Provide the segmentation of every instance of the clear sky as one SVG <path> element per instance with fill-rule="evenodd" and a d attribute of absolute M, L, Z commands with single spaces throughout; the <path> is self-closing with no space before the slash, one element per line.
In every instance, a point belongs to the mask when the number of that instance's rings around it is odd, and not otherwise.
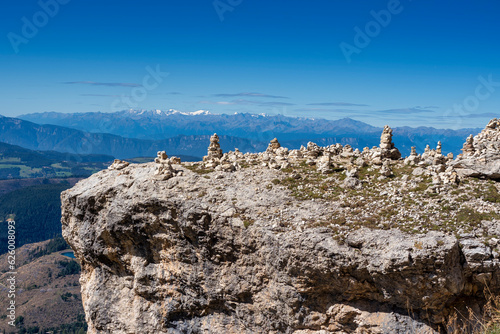
<path fill-rule="evenodd" d="M 0 18 L 0 88 L 2 100 L 0 114 L 8 116 L 47 111 L 66 112 L 114 111 L 124 109 L 177 109 L 183 111 L 209 110 L 214 113 L 248 112 L 337 119 L 349 117 L 375 125 L 435 126 L 441 128 L 483 127 L 490 118 L 500 115 L 500 2 L 496 0 L 473 1 L 469 0 L 393 0 L 389 1 L 321 0 L 308 1 L 288 0 L 166 0 L 156 1 L 100 0 L 4 0 Z"/>

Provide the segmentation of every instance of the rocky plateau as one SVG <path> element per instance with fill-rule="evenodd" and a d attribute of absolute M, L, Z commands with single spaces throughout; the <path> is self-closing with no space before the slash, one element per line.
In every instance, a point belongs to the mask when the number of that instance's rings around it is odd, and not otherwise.
<path fill-rule="evenodd" d="M 361 150 L 339 144 L 322 147 L 312 143 L 296 151 L 281 147 L 277 139 L 271 141 L 267 150 L 261 153 L 222 152 L 217 135 L 212 136 L 207 154 L 201 162 L 186 163 L 161 151 L 153 163 L 133 164 L 117 160 L 106 170 L 97 173 L 62 193 L 62 214 L 63 236 L 71 246 L 82 267 L 82 298 L 90 333 L 291 333 L 296 334 L 357 333 L 446 333 L 450 328 L 450 319 L 458 311 L 481 313 L 486 301 L 485 292 L 500 294 L 500 196 L 496 180 L 500 178 L 500 122 L 494 118 L 477 137 L 468 138 L 458 158 L 441 154 L 441 144 L 418 155 L 415 149 L 404 159 L 392 142 L 392 129 L 384 127 L 379 146 Z"/>

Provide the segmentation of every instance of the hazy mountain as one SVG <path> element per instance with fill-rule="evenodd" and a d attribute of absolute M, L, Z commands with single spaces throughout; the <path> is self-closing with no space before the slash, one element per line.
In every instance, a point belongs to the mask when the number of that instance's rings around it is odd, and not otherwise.
<path fill-rule="evenodd" d="M 90 133 L 74 129 L 53 125 L 42 125 L 14 118 L 2 117 L 0 119 L 0 142 L 11 144 L 34 150 L 52 150 L 63 152 L 82 154 L 102 154 L 111 155 L 117 158 L 128 158 L 146 156 L 156 156 L 156 151 L 165 150 L 170 155 L 179 155 L 201 157 L 206 154 L 210 135 L 196 135 L 184 136 L 180 135 L 162 140 L 144 140 L 133 138 L 126 138 L 115 135 L 103 133 Z M 227 151 L 236 147 L 243 151 L 259 151 L 264 150 L 267 144 L 263 142 L 258 142 L 247 139 L 221 135 L 221 147 Z"/>
<path fill-rule="evenodd" d="M 378 145 L 382 129 L 365 123 L 347 118 L 333 121 L 322 119 L 289 117 L 281 115 L 276 116 L 244 114 L 212 114 L 206 111 L 199 111 L 191 113 L 185 113 L 174 110 L 162 111 L 158 110 L 146 111 L 127 110 L 113 113 L 84 113 L 68 114 L 51 112 L 22 115 L 20 118 L 40 124 L 58 125 L 92 133 L 108 133 L 123 137 L 156 140 L 170 138 L 181 135 L 208 135 L 215 133 L 253 140 L 253 147 L 264 147 L 270 139 L 277 137 L 283 145 L 292 148 L 297 148 L 311 140 L 323 146 L 336 143 L 348 144 L 360 148 Z M 414 128 L 401 127 L 394 129 L 394 142 L 404 155 L 409 154 L 411 146 L 417 146 L 417 151 L 422 152 L 427 144 L 434 148 L 438 141 L 442 141 L 443 151 L 458 154 L 466 137 L 470 134 L 477 134 L 481 129 L 477 128 L 456 130 L 448 130 L 425 127 Z M 240 145 L 239 150 L 247 150 L 246 146 Z M 187 144 L 179 142 L 179 145 Z"/>
<path fill-rule="evenodd" d="M 158 110 L 148 111 L 140 111 L 128 110 L 111 113 L 81 113 L 69 114 L 50 112 L 23 115 L 18 118 L 41 124 L 49 124 L 67 127 L 93 133 L 108 133 L 130 138 L 151 139 L 155 140 L 168 138 L 178 135 L 209 135 L 215 132 L 225 135 L 257 140 L 268 141 L 276 137 L 283 141 L 305 138 L 311 139 L 345 134 L 362 133 L 380 133 L 381 129 L 347 118 L 335 121 L 320 119 L 299 118 L 280 115 L 271 116 L 265 115 L 254 115 L 245 113 L 231 114 L 211 114 L 205 111 L 200 111 L 192 113 L 183 113 L 175 110 L 163 111 Z"/>

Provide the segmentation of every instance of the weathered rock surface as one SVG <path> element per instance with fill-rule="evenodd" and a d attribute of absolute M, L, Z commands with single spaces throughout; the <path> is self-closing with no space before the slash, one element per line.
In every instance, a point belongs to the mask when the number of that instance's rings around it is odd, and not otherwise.
<path fill-rule="evenodd" d="M 82 297 L 90 333 L 394 333 L 442 333 L 447 320 L 456 310 L 480 310 L 485 301 L 484 288 L 495 294 L 500 293 L 500 194 L 494 181 L 470 179 L 462 183 L 457 171 L 465 169 L 455 161 L 470 161 L 473 166 L 480 166 L 482 154 L 496 154 L 485 141 L 497 139 L 498 123 L 493 123 L 476 139 L 467 139 L 464 156 L 454 161 L 441 153 L 441 143 L 419 155 L 413 150 L 409 158 L 400 160 L 388 126 L 384 130 L 380 146 L 362 151 L 338 144 L 324 147 L 311 143 L 299 150 L 287 150 L 274 139 L 265 153 L 243 154 L 237 150 L 222 154 L 215 134 L 204 162 L 183 164 L 160 151 L 154 163 L 136 165 L 116 161 L 111 168 L 93 175 L 62 194 L 62 214 L 63 234 L 82 265 Z"/>
<path fill-rule="evenodd" d="M 82 297 L 91 333 L 407 333 L 409 328 L 417 328 L 419 333 L 434 333 L 461 299 L 477 297 L 487 283 L 494 290 L 500 287 L 499 259 L 493 257 L 491 248 L 475 238 L 458 241 L 454 236 L 432 231 L 423 235 L 409 235 L 396 230 L 372 230 L 363 228 L 349 233 L 344 242 L 336 241 L 330 228 L 281 228 L 251 217 L 259 217 L 258 212 L 281 208 L 284 202 L 296 200 L 285 192 L 265 188 L 259 194 L 255 189 L 274 178 L 279 171 L 268 170 L 258 175 L 251 169 L 213 175 L 207 179 L 178 165 L 172 167 L 183 172 L 166 180 L 155 178 L 155 162 L 99 172 L 63 194 L 63 233 L 82 265 Z M 310 212 L 316 220 L 322 219 L 321 203 L 311 204 Z M 283 220 L 295 221 L 290 212 L 283 214 Z"/>
<path fill-rule="evenodd" d="M 479 177 L 485 177 L 493 179 L 500 179 L 500 121 L 495 118 L 490 121 L 484 130 L 474 137 L 468 137 L 462 149 L 463 153 L 453 162 L 453 166 L 456 168 L 460 175 Z"/>

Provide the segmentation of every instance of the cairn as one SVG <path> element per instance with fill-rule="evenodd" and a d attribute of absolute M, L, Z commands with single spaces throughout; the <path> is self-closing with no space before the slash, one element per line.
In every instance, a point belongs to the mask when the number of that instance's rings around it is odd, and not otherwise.
<path fill-rule="evenodd" d="M 401 154 L 392 141 L 392 136 L 393 136 L 392 132 L 393 130 L 387 125 L 385 125 L 382 133 L 379 146 L 382 151 L 381 157 L 384 158 L 392 159 L 393 160 L 397 160 L 401 158 Z"/>
<path fill-rule="evenodd" d="M 220 149 L 219 139 L 218 135 L 216 133 L 210 137 L 210 143 L 207 151 L 207 155 L 203 157 L 203 162 L 205 162 L 205 167 L 210 168 L 215 168 L 220 163 L 220 159 L 223 157 L 223 153 L 221 147 Z"/>
<path fill-rule="evenodd" d="M 468 137 L 467 137 L 466 141 L 464 144 L 462 149 L 463 155 L 470 155 L 474 154 L 475 150 L 474 145 L 474 139 L 472 134 Z M 489 123 L 488 125 L 490 125 Z"/>
<path fill-rule="evenodd" d="M 129 162 L 117 159 L 115 159 L 113 163 L 108 167 L 108 169 L 113 170 L 119 170 L 123 169 L 129 165 Z"/>
<path fill-rule="evenodd" d="M 157 151 L 157 156 L 155 159 L 156 166 L 155 171 L 155 175 L 156 175 L 162 180 L 166 180 L 174 176 L 174 170 L 172 167 L 171 162 L 167 155 L 165 151 L 159 151 L 158 153 Z"/>
<path fill-rule="evenodd" d="M 278 142 L 277 138 L 275 138 L 271 140 L 266 151 L 269 152 L 274 152 L 281 147 L 280 143 Z"/>
<path fill-rule="evenodd" d="M 410 156 L 407 157 L 404 161 L 405 164 L 408 165 L 414 165 L 418 164 L 421 160 L 421 157 L 417 154 L 415 146 L 412 146 Z"/>

